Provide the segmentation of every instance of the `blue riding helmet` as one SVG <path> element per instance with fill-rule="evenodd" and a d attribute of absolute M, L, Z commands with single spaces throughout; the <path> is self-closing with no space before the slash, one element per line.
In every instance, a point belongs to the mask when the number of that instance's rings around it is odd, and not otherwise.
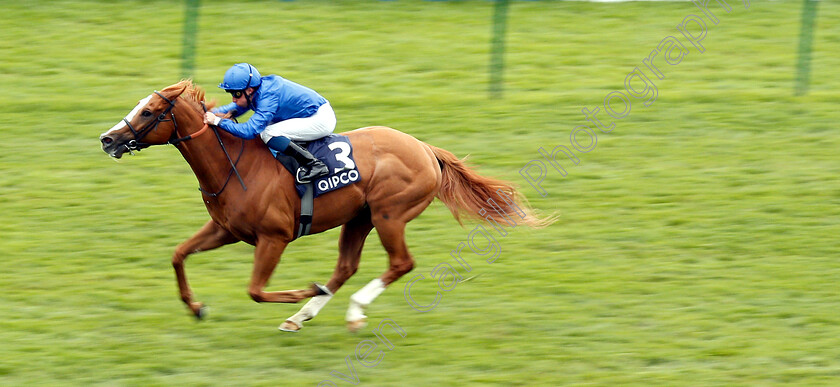
<path fill-rule="evenodd" d="M 255 67 L 247 63 L 239 63 L 234 65 L 226 71 L 222 83 L 219 84 L 219 88 L 227 90 L 243 90 L 249 87 L 258 87 L 261 83 L 261 76 Z"/>

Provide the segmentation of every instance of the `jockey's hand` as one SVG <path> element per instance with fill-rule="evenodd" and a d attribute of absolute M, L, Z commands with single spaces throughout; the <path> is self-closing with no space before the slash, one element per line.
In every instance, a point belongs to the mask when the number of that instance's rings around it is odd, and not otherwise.
<path fill-rule="evenodd" d="M 211 112 L 206 112 L 204 118 L 204 123 L 217 126 L 221 120 L 222 118 Z"/>

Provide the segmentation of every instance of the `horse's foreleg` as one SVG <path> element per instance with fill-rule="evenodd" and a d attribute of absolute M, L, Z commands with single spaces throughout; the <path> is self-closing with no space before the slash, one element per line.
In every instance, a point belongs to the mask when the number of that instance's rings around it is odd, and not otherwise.
<path fill-rule="evenodd" d="M 296 303 L 304 299 L 329 293 L 324 287 L 313 284 L 310 289 L 266 292 L 264 290 L 288 242 L 277 239 L 272 239 L 263 237 L 258 239 L 255 251 L 255 259 L 250 283 L 248 291 L 252 299 L 257 302 L 288 303 Z"/>
<path fill-rule="evenodd" d="M 182 301 L 186 304 L 196 317 L 200 319 L 203 317 L 203 304 L 193 300 L 193 296 L 187 280 L 184 268 L 184 262 L 189 255 L 198 252 L 214 249 L 227 244 L 233 243 L 239 241 L 234 236 L 214 222 L 210 220 L 195 234 L 177 247 L 174 253 L 172 261 Z"/>
<path fill-rule="evenodd" d="M 337 264 L 333 274 L 326 286 L 333 293 L 337 292 L 341 287 L 358 269 L 362 250 L 366 238 L 373 227 L 368 210 L 353 219 L 342 227 L 339 243 L 339 255 Z M 333 296 L 328 294 L 314 297 L 301 308 L 299 312 L 287 319 L 279 328 L 280 330 L 293 332 L 301 329 L 304 321 L 312 320 Z"/>

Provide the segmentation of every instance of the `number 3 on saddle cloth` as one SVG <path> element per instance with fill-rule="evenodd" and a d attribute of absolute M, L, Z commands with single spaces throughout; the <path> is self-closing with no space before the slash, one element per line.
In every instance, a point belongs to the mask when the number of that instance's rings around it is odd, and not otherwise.
<path fill-rule="evenodd" d="M 316 179 L 312 183 L 304 184 L 296 183 L 296 190 L 301 199 L 301 220 L 296 237 L 308 234 L 311 225 L 312 207 L 312 199 L 326 193 L 352 184 L 361 181 L 361 176 L 354 161 L 352 147 L 348 138 L 342 135 L 332 134 L 329 136 L 300 145 L 306 148 L 314 156 L 326 164 L 330 173 L 330 175 Z M 271 150 L 275 156 L 293 176 L 296 176 L 299 165 L 294 158 Z M 311 189 L 307 193 L 307 186 L 311 185 Z"/>

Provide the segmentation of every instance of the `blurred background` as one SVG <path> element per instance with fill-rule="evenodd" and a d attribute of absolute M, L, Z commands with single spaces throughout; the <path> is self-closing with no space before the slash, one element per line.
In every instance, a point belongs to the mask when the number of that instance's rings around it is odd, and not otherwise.
<path fill-rule="evenodd" d="M 124 117 L 140 99 L 188 76 L 223 103 L 230 98 L 216 87 L 228 66 L 244 61 L 320 91 L 336 109 L 339 132 L 370 125 L 388 125 L 468 159 L 483 174 L 515 182 L 540 212 L 560 215 L 557 223 L 543 230 L 515 229 L 499 240 L 501 255 L 492 265 L 470 256 L 476 279 L 457 285 L 431 313 L 417 313 L 403 298 L 404 277 L 367 311 L 372 325 L 390 318 L 406 331 L 374 368 L 351 361 L 361 384 L 381 386 L 428 385 L 837 385 L 840 381 L 840 263 L 836 238 L 840 230 L 839 99 L 840 6 L 837 2 L 769 1 L 729 1 L 730 14 L 711 1 L 716 26 L 692 2 L 442 1 L 74 1 L 0 1 L 0 263 L 0 385 L 219 385 L 260 386 L 348 384 L 330 372 L 351 375 L 345 360 L 362 340 L 377 338 L 367 329 L 354 336 L 346 332 L 343 319 L 349 295 L 385 270 L 387 259 L 377 237 L 369 237 L 360 270 L 327 307 L 297 335 L 278 332 L 275 328 L 301 305 L 255 304 L 246 293 L 254 249 L 244 243 L 192 256 L 186 266 L 196 297 L 211 307 L 208 319 L 196 323 L 179 299 L 170 262 L 173 249 L 208 220 L 192 171 L 173 147 L 154 147 L 115 163 L 102 152 L 97 137 Z M 586 123 L 580 109 L 601 107 L 607 93 L 624 90 L 624 78 L 643 62 L 667 35 L 679 38 L 689 51 L 678 66 L 659 64 L 665 79 L 652 78 L 660 94 L 649 107 L 632 98 L 632 111 L 608 134 L 598 131 L 597 146 L 562 175 L 547 169 L 541 196 L 519 173 L 543 149 L 569 144 L 571 130 Z M 461 227 L 438 201 L 408 226 L 408 242 L 418 264 L 413 274 L 428 274 L 464 240 L 475 222 Z M 270 290 L 296 289 L 330 277 L 337 253 L 337 229 L 293 242 L 275 272 Z M 699 53 L 676 28 L 691 13 L 706 19 L 705 53 Z M 414 287 L 418 299 L 432 299 L 438 287 L 431 280 Z"/>

